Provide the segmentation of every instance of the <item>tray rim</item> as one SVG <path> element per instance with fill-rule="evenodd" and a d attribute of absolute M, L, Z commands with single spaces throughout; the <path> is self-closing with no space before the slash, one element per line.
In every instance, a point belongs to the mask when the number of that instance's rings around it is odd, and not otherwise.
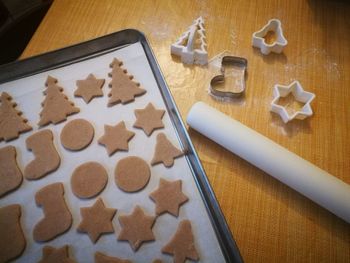
<path fill-rule="evenodd" d="M 160 91 L 179 140 L 183 147 L 196 184 L 203 201 L 226 262 L 244 262 L 223 214 L 203 168 L 188 133 L 177 107 L 162 73 L 160 67 L 150 46 L 144 34 L 138 30 L 134 29 L 125 29 L 120 31 L 83 42 L 45 53 L 6 64 L 0 65 L 0 84 L 27 77 L 56 68 L 61 67 L 104 54 L 134 43 L 140 42 L 144 50 L 151 69 Z"/>

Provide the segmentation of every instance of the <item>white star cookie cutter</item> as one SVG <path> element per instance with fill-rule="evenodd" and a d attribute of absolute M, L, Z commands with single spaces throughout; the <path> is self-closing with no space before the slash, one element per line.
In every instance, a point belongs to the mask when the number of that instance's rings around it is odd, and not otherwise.
<path fill-rule="evenodd" d="M 258 31 L 253 33 L 252 38 L 252 45 L 255 47 L 260 48 L 262 54 L 267 55 L 271 52 L 277 53 L 281 53 L 288 42 L 287 41 L 283 34 L 283 30 L 282 29 L 280 20 L 276 19 L 272 19 L 268 21 L 268 22 L 262 29 Z M 267 44 L 264 38 L 268 33 L 270 30 L 276 34 L 276 39 L 273 43 L 269 44 Z"/>
<path fill-rule="evenodd" d="M 286 86 L 276 84 L 273 91 L 274 97 L 273 101 L 271 103 L 271 111 L 276 113 L 280 115 L 284 123 L 286 123 L 294 119 L 298 119 L 302 120 L 312 115 L 313 113 L 312 109 L 310 105 L 311 101 L 315 98 L 315 94 L 308 92 L 304 91 L 301 85 L 298 81 L 293 81 L 290 85 Z M 289 114 L 285 107 L 281 105 L 277 104 L 278 100 L 282 97 L 288 96 L 291 92 L 296 101 L 304 103 L 304 105 L 300 110 L 296 111 L 292 114 Z"/>
<path fill-rule="evenodd" d="M 193 21 L 193 23 L 185 33 L 183 33 L 177 41 L 171 45 L 171 54 L 177 55 L 177 56 L 181 57 L 181 61 L 186 64 L 195 64 L 204 65 L 208 63 L 208 54 L 206 49 L 207 43 L 206 45 L 206 40 L 204 24 L 204 18 L 200 17 Z"/>

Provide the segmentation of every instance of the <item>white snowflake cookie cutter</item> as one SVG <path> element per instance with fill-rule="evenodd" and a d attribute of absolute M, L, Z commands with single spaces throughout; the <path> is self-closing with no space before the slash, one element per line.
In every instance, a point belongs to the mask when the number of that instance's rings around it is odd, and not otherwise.
<path fill-rule="evenodd" d="M 308 117 L 314 115 L 310 103 L 315 97 L 314 93 L 304 91 L 301 85 L 298 81 L 294 81 L 289 85 L 287 86 L 276 84 L 273 91 L 274 97 L 273 101 L 271 103 L 271 111 L 276 113 L 280 115 L 284 123 L 286 123 L 294 119 L 298 119 L 302 120 Z M 277 104 L 278 100 L 282 97 L 288 96 L 291 92 L 295 99 L 295 100 L 299 102 L 304 103 L 304 106 L 299 110 L 292 113 L 294 114 L 289 114 L 287 110 L 284 106 Z"/>
<path fill-rule="evenodd" d="M 206 40 L 204 24 L 204 18 L 200 17 L 193 21 L 193 23 L 186 32 L 181 35 L 176 42 L 171 45 L 171 54 L 181 57 L 181 61 L 186 64 L 195 64 L 204 65 L 208 63 L 208 54 L 206 49 L 207 43 L 206 45 Z"/>
<path fill-rule="evenodd" d="M 271 52 L 277 53 L 281 53 L 288 42 L 287 41 L 283 34 L 283 32 L 280 20 L 276 19 L 272 19 L 268 21 L 268 22 L 262 29 L 253 33 L 252 38 L 252 45 L 255 47 L 260 48 L 262 54 L 267 55 Z M 266 42 L 264 38 L 270 30 L 276 34 L 276 40 L 272 43 L 271 44 L 267 43 Z"/>

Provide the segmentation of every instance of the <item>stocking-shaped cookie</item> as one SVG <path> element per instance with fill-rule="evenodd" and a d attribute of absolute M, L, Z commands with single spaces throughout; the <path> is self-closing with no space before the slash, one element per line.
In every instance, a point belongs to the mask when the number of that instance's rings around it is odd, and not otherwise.
<path fill-rule="evenodd" d="M 42 103 L 43 108 L 40 114 L 40 120 L 38 124 L 40 126 L 44 126 L 50 123 L 56 124 L 66 120 L 67 116 L 76 113 L 80 111 L 79 108 L 75 107 L 73 103 L 69 101 L 67 97 L 63 92 L 63 88 L 57 85 L 57 80 L 49 75 L 45 84 L 48 88 L 43 92 L 46 96 L 44 101 Z"/>
<path fill-rule="evenodd" d="M 0 262 L 6 262 L 19 256 L 23 253 L 26 243 L 20 223 L 21 209 L 20 205 L 16 204 L 0 208 Z"/>
<path fill-rule="evenodd" d="M 127 74 L 127 70 L 121 68 L 123 63 L 117 59 L 114 59 L 110 66 L 112 68 L 112 72 L 108 74 L 113 80 L 109 83 L 109 87 L 111 87 L 111 91 L 108 95 L 109 97 L 108 106 L 111 106 L 115 104 L 120 103 L 125 104 L 134 100 L 136 96 L 140 96 L 147 92 L 143 88 L 139 88 L 140 84 L 133 81 L 133 76 Z"/>
<path fill-rule="evenodd" d="M 45 246 L 43 249 L 43 254 L 42 259 L 37 263 L 76 263 L 76 261 L 70 258 L 69 255 L 69 246 L 67 245 L 62 246 L 64 247 L 57 248 L 49 246 Z"/>
<path fill-rule="evenodd" d="M 16 163 L 16 148 L 13 146 L 6 146 L 8 147 L 1 148 L 0 151 L 0 197 L 15 189 L 21 185 L 22 181 L 22 174 Z"/>
<path fill-rule="evenodd" d="M 1 105 L 0 106 L 0 141 L 4 140 L 7 141 L 17 138 L 21 132 L 22 133 L 31 130 L 32 128 L 27 122 L 27 120 L 21 116 L 23 112 L 16 110 L 16 103 L 11 101 L 12 99 L 10 95 L 6 92 L 2 92 L 0 98 Z"/>
<path fill-rule="evenodd" d="M 27 149 L 31 150 L 35 154 L 35 159 L 26 166 L 24 171 L 24 175 L 26 179 L 31 180 L 39 179 L 49 173 L 55 171 L 59 167 L 60 163 L 60 158 L 53 143 L 53 133 L 49 130 L 42 130 L 32 135 L 26 139 L 26 143 Z"/>
<path fill-rule="evenodd" d="M 33 232 L 33 237 L 35 241 L 45 242 L 50 240 L 67 231 L 71 227 L 72 221 L 72 217 L 70 212 L 68 209 L 64 199 L 64 188 L 62 183 L 53 183 L 43 188 L 36 193 L 35 198 L 37 205 L 42 207 L 44 212 L 44 218 L 35 225 Z"/>

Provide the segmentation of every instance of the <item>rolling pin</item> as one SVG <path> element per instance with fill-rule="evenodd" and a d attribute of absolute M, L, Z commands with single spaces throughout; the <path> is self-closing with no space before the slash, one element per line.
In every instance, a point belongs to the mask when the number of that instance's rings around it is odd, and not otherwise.
<path fill-rule="evenodd" d="M 202 102 L 198 102 L 192 106 L 187 117 L 187 122 L 190 127 L 262 170 L 333 213 L 350 224 L 350 186 L 342 181 L 286 149 L 264 136 L 208 105 Z"/>

